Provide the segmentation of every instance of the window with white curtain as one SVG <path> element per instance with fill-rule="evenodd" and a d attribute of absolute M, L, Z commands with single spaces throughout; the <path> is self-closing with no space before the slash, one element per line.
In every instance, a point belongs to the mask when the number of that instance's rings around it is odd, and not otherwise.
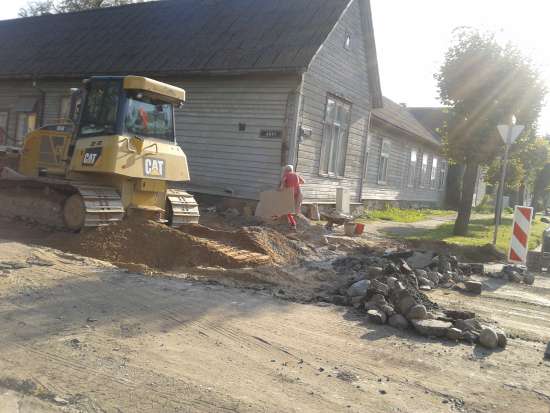
<path fill-rule="evenodd" d="M 434 156 L 432 161 L 430 179 L 430 186 L 432 189 L 436 189 L 436 180 L 438 169 L 438 158 Z"/>
<path fill-rule="evenodd" d="M 417 172 L 418 154 L 417 150 L 415 149 L 411 149 L 410 151 L 409 164 L 407 182 L 407 186 L 412 187 L 414 187 L 416 179 Z"/>
<path fill-rule="evenodd" d="M 386 139 L 382 139 L 381 146 L 379 163 L 378 178 L 378 184 L 385 184 L 387 183 L 389 163 L 391 148 L 391 142 Z"/>
<path fill-rule="evenodd" d="M 421 174 L 420 179 L 420 186 L 423 187 L 426 185 L 428 177 L 428 159 L 429 157 L 427 153 L 424 153 L 422 156 Z"/>
<path fill-rule="evenodd" d="M 344 176 L 348 137 L 351 108 L 351 104 L 330 95 L 327 99 L 322 146 L 321 147 L 320 174 L 325 175 L 342 177 Z"/>

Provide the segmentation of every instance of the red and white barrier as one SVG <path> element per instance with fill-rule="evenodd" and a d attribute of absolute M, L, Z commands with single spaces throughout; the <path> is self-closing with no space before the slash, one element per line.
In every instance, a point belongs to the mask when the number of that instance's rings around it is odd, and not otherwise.
<path fill-rule="evenodd" d="M 508 261 L 512 263 L 521 264 L 526 264 L 530 229 L 533 216 L 533 207 L 516 206 L 515 208 L 512 234 L 508 256 Z"/>

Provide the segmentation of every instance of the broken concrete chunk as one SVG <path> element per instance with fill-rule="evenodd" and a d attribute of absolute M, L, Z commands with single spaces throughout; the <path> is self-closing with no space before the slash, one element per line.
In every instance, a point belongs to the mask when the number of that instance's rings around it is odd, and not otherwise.
<path fill-rule="evenodd" d="M 362 305 L 364 298 L 363 296 L 353 296 L 355 297 L 351 297 L 351 304 L 354 308 L 358 308 Z"/>
<path fill-rule="evenodd" d="M 402 315 L 396 313 L 389 318 L 389 323 L 392 327 L 403 330 L 409 327 L 409 323 L 407 319 Z"/>
<path fill-rule="evenodd" d="M 348 297 L 341 295 L 333 295 L 332 298 L 332 303 L 339 306 L 347 306 L 349 302 L 348 299 Z"/>
<path fill-rule="evenodd" d="M 395 312 L 394 307 L 389 304 L 384 304 L 379 307 L 381 311 L 382 311 L 388 316 L 386 317 L 391 317 Z"/>
<path fill-rule="evenodd" d="M 444 314 L 449 317 L 455 320 L 464 320 L 471 319 L 475 318 L 475 313 L 470 311 L 462 310 L 444 310 Z"/>
<path fill-rule="evenodd" d="M 424 320 L 414 320 L 411 322 L 416 331 L 420 334 L 424 336 L 431 337 L 446 337 L 448 329 L 452 327 L 452 323 L 433 319 L 428 319 Z"/>
<path fill-rule="evenodd" d="M 390 290 L 395 288 L 397 281 L 398 281 L 397 278 L 393 277 L 387 277 L 386 279 L 386 283 L 390 289 Z"/>
<path fill-rule="evenodd" d="M 477 281 L 469 280 L 471 281 L 465 281 L 464 283 L 467 291 L 478 295 L 482 293 L 482 283 Z"/>
<path fill-rule="evenodd" d="M 412 274 L 413 272 L 412 268 L 411 268 L 405 260 L 401 259 L 399 268 L 401 271 L 402 272 L 406 274 Z"/>
<path fill-rule="evenodd" d="M 362 280 L 353 284 L 349 287 L 347 291 L 347 295 L 351 297 L 361 296 L 365 296 L 367 293 L 370 284 L 370 280 Z"/>
<path fill-rule="evenodd" d="M 421 285 L 419 288 L 420 290 L 425 291 L 430 291 L 432 288 L 428 285 Z"/>
<path fill-rule="evenodd" d="M 500 331 L 496 331 L 498 340 L 498 347 L 503 348 L 503 349 L 507 347 L 507 338 L 504 332 Z"/>
<path fill-rule="evenodd" d="M 370 284 L 370 289 L 374 292 L 380 294 L 384 296 L 387 296 L 389 292 L 389 287 L 385 284 L 377 280 L 372 280 Z"/>
<path fill-rule="evenodd" d="M 419 269 L 424 268 L 430 265 L 434 256 L 434 252 L 420 252 L 416 251 L 410 257 L 405 260 L 411 268 L 415 269 Z"/>
<path fill-rule="evenodd" d="M 495 349 L 498 345 L 498 337 L 496 332 L 492 328 L 486 327 L 480 332 L 479 339 L 480 344 L 485 347 L 489 349 Z"/>
<path fill-rule="evenodd" d="M 422 320 L 427 318 L 427 311 L 425 306 L 420 304 L 415 304 L 417 305 L 412 306 L 407 313 L 407 318 L 410 320 Z"/>
<path fill-rule="evenodd" d="M 0 261 L 0 269 L 21 269 L 30 267 L 30 265 L 25 262 L 21 261 Z"/>
<path fill-rule="evenodd" d="M 528 285 L 533 285 L 535 280 L 535 276 L 534 274 L 530 272 L 526 272 L 526 273 L 523 277 L 523 282 Z"/>
<path fill-rule="evenodd" d="M 480 263 L 471 263 L 470 266 L 471 273 L 474 274 L 482 275 L 485 274 L 485 268 L 484 264 Z"/>
<path fill-rule="evenodd" d="M 368 278 L 371 279 L 381 276 L 384 272 L 384 269 L 381 267 L 376 266 L 372 266 L 367 269 Z"/>
<path fill-rule="evenodd" d="M 459 319 L 454 322 L 454 327 L 455 327 L 463 331 L 469 331 L 480 332 L 484 329 L 483 328 L 479 322 L 475 319 L 467 319 L 465 320 Z"/>
<path fill-rule="evenodd" d="M 447 330 L 447 337 L 449 340 L 456 341 L 461 340 L 463 336 L 463 332 L 460 330 L 456 328 L 452 327 Z"/>
<path fill-rule="evenodd" d="M 387 317 L 385 313 L 379 310 L 372 309 L 367 311 L 367 316 L 369 321 L 374 323 L 377 324 L 385 324 L 387 319 Z"/>
<path fill-rule="evenodd" d="M 398 310 L 399 309 L 400 314 L 407 314 L 410 309 L 415 305 L 417 304 L 416 300 L 405 290 L 401 290 L 399 294 L 396 301 Z"/>

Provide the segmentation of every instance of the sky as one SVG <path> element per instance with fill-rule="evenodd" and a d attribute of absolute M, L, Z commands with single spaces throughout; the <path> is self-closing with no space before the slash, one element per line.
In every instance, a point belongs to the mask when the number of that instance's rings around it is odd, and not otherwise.
<path fill-rule="evenodd" d="M 550 90 L 550 44 L 548 40 L 548 21 L 550 14 L 550 0 L 414 0 L 371 0 L 383 95 L 399 103 L 405 103 L 409 106 L 439 106 L 436 83 L 433 77 L 443 63 L 445 53 L 452 41 L 452 33 L 455 27 L 467 26 L 494 32 L 501 43 L 512 42 L 526 55 L 530 57 L 541 72 L 543 77 Z M 550 104 L 546 104 L 539 121 L 541 134 L 550 134 Z M 550 101 L 550 94 L 546 100 Z"/>
<path fill-rule="evenodd" d="M 451 43 L 453 29 L 462 26 L 468 26 L 495 32 L 502 42 L 511 41 L 533 60 L 542 73 L 545 80 L 550 89 L 550 45 L 548 41 L 548 21 L 550 14 L 550 1 L 546 0 L 410 0 L 371 0 L 383 93 L 394 101 L 412 106 L 439 106 L 436 84 L 433 76 L 442 64 L 445 52 Z M 0 0 L 0 19 L 16 18 L 19 8 L 26 4 L 28 0 Z M 544 108 L 540 121 L 540 133 L 550 134 L 550 95 L 549 104 Z"/>

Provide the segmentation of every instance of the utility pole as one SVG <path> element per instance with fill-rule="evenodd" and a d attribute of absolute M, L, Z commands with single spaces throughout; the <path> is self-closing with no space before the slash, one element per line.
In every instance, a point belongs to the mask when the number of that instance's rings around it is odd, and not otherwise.
<path fill-rule="evenodd" d="M 501 218 L 503 207 L 503 200 L 505 180 L 510 147 L 524 130 L 524 125 L 515 125 L 515 116 L 512 116 L 511 125 L 498 125 L 498 130 L 505 144 L 505 150 L 502 163 L 501 177 L 497 193 L 497 198 L 495 204 L 495 218 L 494 220 L 495 224 L 493 238 L 493 245 L 496 245 L 498 234 L 498 228 L 501 222 Z"/>

